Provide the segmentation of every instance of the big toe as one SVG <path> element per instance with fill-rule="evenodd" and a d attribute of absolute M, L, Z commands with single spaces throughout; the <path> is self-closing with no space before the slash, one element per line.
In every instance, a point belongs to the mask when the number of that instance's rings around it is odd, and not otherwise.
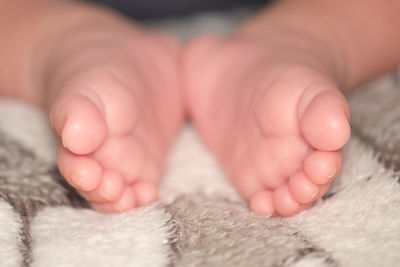
<path fill-rule="evenodd" d="M 326 90 L 321 90 L 310 87 L 310 89 L 306 90 L 301 99 L 299 105 L 299 117 L 301 130 L 304 137 L 309 144 L 315 149 L 325 151 L 332 151 L 340 149 L 347 142 L 350 137 L 350 109 L 346 99 L 338 89 L 334 88 Z"/>
<path fill-rule="evenodd" d="M 107 126 L 100 108 L 89 96 L 75 92 L 71 92 L 59 96 L 52 107 L 51 114 L 51 122 L 58 135 L 60 136 L 63 146 L 75 154 L 88 154 L 92 152 L 101 145 L 107 135 Z"/>

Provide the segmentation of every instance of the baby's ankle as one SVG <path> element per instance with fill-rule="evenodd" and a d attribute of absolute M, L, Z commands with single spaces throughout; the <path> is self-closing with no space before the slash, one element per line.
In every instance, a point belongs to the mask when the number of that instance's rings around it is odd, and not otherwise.
<path fill-rule="evenodd" d="M 266 53 L 271 53 L 270 57 L 276 57 L 278 62 L 283 65 L 299 65 L 317 70 L 317 71 L 326 75 L 327 77 L 341 88 L 346 89 L 347 87 L 346 62 L 343 55 L 344 53 L 337 41 L 323 32 L 318 30 L 306 30 L 286 24 L 278 24 L 276 25 L 268 25 L 262 29 L 250 28 L 245 27 L 239 30 L 237 34 L 240 38 L 245 38 L 257 43 L 261 49 L 266 50 Z"/>
<path fill-rule="evenodd" d="M 290 1 L 282 1 L 277 3 L 273 6 L 265 9 L 258 14 L 247 21 L 238 29 L 237 34 L 248 38 L 252 38 L 260 40 L 266 44 L 267 49 L 271 49 L 275 53 L 278 51 L 283 51 L 279 57 L 283 56 L 283 60 L 288 59 L 297 59 L 325 74 L 343 90 L 349 89 L 359 82 L 359 78 L 355 77 L 353 70 L 356 64 L 349 53 L 349 40 L 344 39 L 343 28 L 345 25 L 340 21 L 332 21 L 329 19 L 325 19 L 318 15 L 314 17 L 302 2 Z"/>

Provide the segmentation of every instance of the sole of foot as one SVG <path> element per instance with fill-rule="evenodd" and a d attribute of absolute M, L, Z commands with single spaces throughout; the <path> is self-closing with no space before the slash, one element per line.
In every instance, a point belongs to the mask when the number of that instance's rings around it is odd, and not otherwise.
<path fill-rule="evenodd" d="M 100 40 L 86 42 L 80 41 L 79 51 L 72 49 L 62 67 L 55 70 L 57 78 L 52 83 L 50 89 L 55 97 L 50 106 L 50 120 L 60 139 L 61 144 L 58 155 L 58 166 L 63 176 L 96 210 L 107 213 L 122 212 L 154 202 L 158 196 L 158 185 L 162 175 L 163 167 L 168 148 L 178 131 L 183 119 L 181 88 L 178 72 L 178 64 L 180 49 L 178 42 L 160 34 L 134 29 L 131 34 L 123 32 L 119 35 L 114 32 L 105 32 Z"/>
<path fill-rule="evenodd" d="M 184 61 L 186 96 L 191 116 L 202 137 L 216 155 L 230 180 L 242 196 L 249 201 L 250 209 L 259 214 L 278 216 L 291 216 L 309 207 L 326 193 L 332 180 L 338 175 L 341 169 L 343 158 L 341 150 L 350 137 L 350 111 L 347 101 L 334 82 L 321 71 L 298 60 L 291 59 L 285 51 L 268 50 L 268 44 L 260 45 L 252 40 L 237 38 L 225 39 L 217 37 L 207 36 L 195 40 L 186 50 Z"/>

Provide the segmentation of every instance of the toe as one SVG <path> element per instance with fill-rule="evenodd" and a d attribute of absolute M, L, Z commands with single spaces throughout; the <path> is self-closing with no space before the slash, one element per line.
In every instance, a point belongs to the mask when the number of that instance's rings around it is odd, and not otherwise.
<path fill-rule="evenodd" d="M 288 185 L 284 185 L 274 190 L 272 194 L 273 204 L 278 214 L 282 216 L 291 216 L 295 214 L 299 211 L 300 205 L 294 198 L 290 192 Z"/>
<path fill-rule="evenodd" d="M 88 154 L 94 151 L 104 140 L 107 134 L 107 128 L 101 112 L 95 103 L 86 96 L 75 93 L 71 93 L 69 94 L 60 96 L 52 108 L 51 115 L 51 121 L 54 128 L 61 138 L 64 146 L 73 153 L 80 154 Z"/>
<path fill-rule="evenodd" d="M 274 209 L 273 198 L 271 191 L 267 190 L 263 190 L 265 191 L 260 191 L 255 194 L 250 198 L 249 205 L 251 210 L 256 213 L 262 215 L 271 215 L 274 213 Z"/>
<path fill-rule="evenodd" d="M 300 171 L 296 173 L 289 179 L 288 185 L 290 192 L 295 200 L 300 203 L 304 204 L 313 202 L 317 196 L 319 191 L 318 186 L 308 179 L 308 178 L 303 171 Z"/>
<path fill-rule="evenodd" d="M 113 202 L 119 199 L 121 196 L 124 190 L 125 185 L 124 180 L 122 176 L 119 172 L 111 170 L 104 170 L 104 172 L 102 180 L 100 184 L 96 189 L 95 191 L 103 201 L 109 202 Z"/>
<path fill-rule="evenodd" d="M 143 206 L 148 205 L 156 201 L 158 197 L 158 191 L 157 187 L 154 183 L 146 181 L 139 181 L 132 185 L 132 188 L 135 195 L 137 204 L 139 206 Z"/>
<path fill-rule="evenodd" d="M 70 184 L 77 189 L 88 192 L 94 190 L 100 184 L 101 178 L 103 174 L 103 170 L 100 164 L 96 161 L 88 157 L 73 154 L 64 148 L 60 148 L 58 155 L 58 163 L 59 169 L 61 173 Z"/>
<path fill-rule="evenodd" d="M 122 194 L 121 198 L 114 203 L 113 206 L 113 207 L 115 211 L 121 213 L 133 209 L 137 206 L 135 194 L 132 188 L 128 186 L 127 186 Z"/>
<path fill-rule="evenodd" d="M 315 151 L 307 156 L 304 161 L 304 171 L 307 177 L 313 182 L 320 185 L 325 184 L 333 180 L 339 173 L 341 169 L 343 159 L 343 155 L 341 150 L 329 152 L 319 151 Z"/>
<path fill-rule="evenodd" d="M 350 127 L 349 123 L 350 113 L 348 104 L 345 98 L 338 89 L 333 89 L 326 90 L 319 92 L 312 88 L 308 90 L 306 90 L 299 104 L 299 111 L 300 125 L 303 136 L 312 147 L 318 150 L 331 151 L 341 149 L 350 137 Z M 309 96 L 315 92 L 317 92 L 312 98 Z"/>

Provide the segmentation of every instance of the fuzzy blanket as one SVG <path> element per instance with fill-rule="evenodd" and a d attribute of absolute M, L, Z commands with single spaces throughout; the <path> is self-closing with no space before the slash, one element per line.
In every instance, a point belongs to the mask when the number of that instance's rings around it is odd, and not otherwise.
<path fill-rule="evenodd" d="M 55 142 L 44 115 L 36 109 L 17 102 L 0 100 L 0 267 L 29 266 L 248 266 L 327 267 L 352 266 L 357 267 L 400 266 L 400 123 L 400 88 L 399 75 L 395 72 L 351 96 L 353 132 L 352 138 L 345 148 L 345 162 L 342 173 L 326 196 L 311 209 L 291 218 L 268 218 L 252 214 L 247 207 L 224 177 L 215 160 L 203 146 L 191 127 L 187 125 L 183 130 L 172 150 L 167 171 L 161 187 L 161 200 L 152 206 L 140 208 L 124 214 L 110 215 L 99 214 L 89 209 L 86 202 L 75 193 L 62 179 L 55 166 Z M 173 21 L 163 23 L 163 28 L 173 29 L 185 39 L 199 31 L 211 26 L 221 32 L 227 32 L 245 14 L 241 11 L 228 15 L 212 15 L 188 18 L 184 24 Z"/>

